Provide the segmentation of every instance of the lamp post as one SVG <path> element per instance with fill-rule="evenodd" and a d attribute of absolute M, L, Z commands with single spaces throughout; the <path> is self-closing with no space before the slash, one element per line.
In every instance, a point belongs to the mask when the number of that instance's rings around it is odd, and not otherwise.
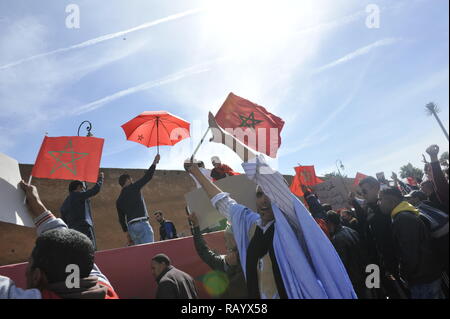
<path fill-rule="evenodd" d="M 83 124 L 87 123 L 87 128 L 86 126 L 87 133 L 86 137 L 91 137 L 94 135 L 91 132 L 92 127 L 92 123 L 91 122 L 86 120 L 81 123 L 78 128 L 77 135 L 80 136 L 80 129 L 83 125 Z M 82 181 L 84 190 L 88 189 L 85 181 Z"/>
<path fill-rule="evenodd" d="M 80 135 L 80 129 L 84 123 L 87 123 L 88 126 L 86 127 L 87 133 L 86 137 L 90 137 L 94 135 L 91 132 L 92 127 L 92 123 L 86 120 L 87 121 L 84 121 L 79 125 L 77 134 L 78 134 L 79 137 Z"/>
<path fill-rule="evenodd" d="M 342 168 L 340 169 L 345 170 L 345 168 L 341 160 L 336 160 L 336 162 L 335 162 L 338 172 L 339 175 L 342 181 L 344 186 L 347 193 L 349 193 L 349 192 L 344 179 L 339 168 Z"/>

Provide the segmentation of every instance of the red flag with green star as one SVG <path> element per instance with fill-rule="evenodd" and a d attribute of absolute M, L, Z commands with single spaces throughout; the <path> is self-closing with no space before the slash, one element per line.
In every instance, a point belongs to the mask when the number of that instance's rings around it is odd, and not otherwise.
<path fill-rule="evenodd" d="M 45 136 L 31 174 L 34 177 L 41 178 L 71 180 L 76 180 L 90 182 L 96 182 L 98 177 L 101 157 L 104 141 L 104 139 L 92 137 L 66 136 L 62 137 L 49 137 Z"/>
<path fill-rule="evenodd" d="M 285 122 L 280 118 L 269 112 L 263 107 L 232 93 L 230 93 L 215 117 L 218 125 L 249 147 L 261 153 L 267 154 L 269 156 L 275 158 L 278 150 L 281 144 L 281 138 L 280 134 Z"/>

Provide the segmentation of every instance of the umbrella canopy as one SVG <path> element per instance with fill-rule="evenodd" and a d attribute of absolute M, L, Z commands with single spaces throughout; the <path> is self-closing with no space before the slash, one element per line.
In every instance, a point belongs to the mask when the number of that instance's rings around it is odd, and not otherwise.
<path fill-rule="evenodd" d="M 146 111 L 121 126 L 125 133 L 127 140 L 133 141 L 149 147 L 157 146 L 159 151 L 159 145 L 173 145 L 190 136 L 190 123 L 165 111 Z"/>

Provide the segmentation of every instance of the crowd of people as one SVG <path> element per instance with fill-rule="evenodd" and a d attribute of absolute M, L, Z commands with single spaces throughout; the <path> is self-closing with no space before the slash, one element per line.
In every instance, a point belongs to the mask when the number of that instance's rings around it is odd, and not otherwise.
<path fill-rule="evenodd" d="M 417 187 L 403 182 L 393 173 L 392 182 L 367 176 L 358 183 L 359 191 L 348 195 L 348 209 L 335 210 L 324 202 L 307 187 L 303 187 L 304 195 L 303 201 L 291 193 L 283 176 L 268 165 L 263 156 L 254 153 L 235 138 L 223 138 L 227 133 L 220 129 L 210 114 L 209 125 L 214 129 L 212 142 L 221 143 L 230 148 L 243 160 L 243 168 L 247 177 L 255 182 L 256 204 L 256 212 L 240 204 L 216 185 L 215 181 L 237 174 L 217 157 L 212 158 L 213 170 L 207 170 L 203 162 L 191 160 L 185 162 L 184 167 L 194 180 L 197 187 L 203 189 L 218 212 L 229 221 L 223 235 L 227 254 L 221 255 L 208 248 L 201 232 L 196 212 L 189 213 L 188 220 L 191 226 L 193 245 L 200 259 L 213 270 L 222 273 L 228 284 L 218 297 L 240 299 L 302 299 L 306 298 L 327 299 L 441 299 L 448 298 L 448 242 L 449 182 L 438 160 L 439 147 L 432 145 L 426 151 L 430 156 L 425 178 Z M 26 276 L 28 289 L 19 289 L 10 278 L 0 277 L 0 298 L 120 298 L 111 284 L 94 262 L 96 245 L 89 199 L 100 192 L 104 177 L 102 172 L 95 186 L 86 190 L 82 182 L 75 181 L 69 184 L 69 193 L 61 208 L 61 219 L 57 218 L 42 204 L 35 186 L 20 182 L 26 194 L 28 206 L 36 225 L 38 238 L 29 260 Z M 121 175 L 118 181 L 122 189 L 116 203 L 119 222 L 130 246 L 155 242 L 146 206 L 141 190 L 152 178 L 160 159 L 158 154 L 141 179 L 135 181 L 127 174 Z M 167 299 L 198 299 L 197 283 L 190 275 L 175 267 L 168 255 L 158 254 L 148 259 L 158 287 L 155 297 Z M 155 211 L 153 215 L 160 225 L 160 240 L 178 238 L 174 223 L 165 219 L 163 211 Z M 81 284 L 78 288 L 66 287 L 66 267 L 71 264 L 79 265 Z M 245 150 L 244 155 L 237 151 L 238 146 Z"/>

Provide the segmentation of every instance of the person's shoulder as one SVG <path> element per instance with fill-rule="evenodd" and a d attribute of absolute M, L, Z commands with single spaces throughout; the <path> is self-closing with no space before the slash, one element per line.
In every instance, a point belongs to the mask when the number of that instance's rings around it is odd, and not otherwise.
<path fill-rule="evenodd" d="M 414 213 L 410 211 L 402 211 L 400 212 L 394 216 L 393 221 L 393 226 L 410 225 L 417 223 L 421 223 L 420 222 L 419 216 Z"/>

